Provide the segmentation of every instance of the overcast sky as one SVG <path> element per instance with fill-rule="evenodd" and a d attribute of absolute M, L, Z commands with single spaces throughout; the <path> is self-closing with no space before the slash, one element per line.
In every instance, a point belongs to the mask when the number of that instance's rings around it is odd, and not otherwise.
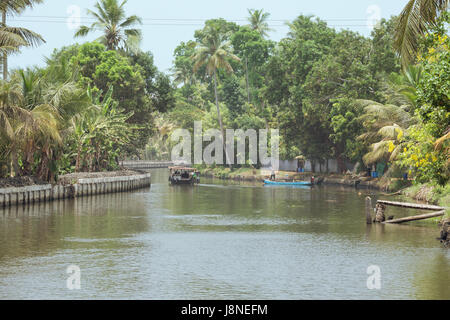
<path fill-rule="evenodd" d="M 374 21 L 377 17 L 387 18 L 400 13 L 407 0 L 279 0 L 229 0 L 225 1 L 207 0 L 169 0 L 161 1 L 127 0 L 126 9 L 128 15 L 136 14 L 142 18 L 144 23 L 141 27 L 144 38 L 141 46 L 144 51 L 150 51 L 154 54 L 156 66 L 162 71 L 167 71 L 172 65 L 174 48 L 182 41 L 187 41 L 193 38 L 194 31 L 201 28 L 205 19 L 218 18 L 224 18 L 242 25 L 247 23 L 247 9 L 263 9 L 271 14 L 269 24 L 274 31 L 270 33 L 270 38 L 277 41 L 284 37 L 288 31 L 285 21 L 291 21 L 301 14 L 318 16 L 337 29 L 343 28 L 352 30 L 368 36 Z M 77 42 L 81 43 L 96 39 L 100 33 L 83 38 L 73 39 L 74 29 L 77 24 L 77 11 L 80 11 L 80 23 L 89 25 L 92 20 L 87 17 L 86 8 L 92 8 L 97 0 L 45 0 L 43 4 L 39 5 L 17 17 L 8 17 L 8 24 L 32 29 L 42 35 L 47 43 L 37 48 L 29 49 L 24 48 L 21 53 L 10 57 L 10 68 L 44 65 L 44 57 L 49 56 L 54 49 Z"/>

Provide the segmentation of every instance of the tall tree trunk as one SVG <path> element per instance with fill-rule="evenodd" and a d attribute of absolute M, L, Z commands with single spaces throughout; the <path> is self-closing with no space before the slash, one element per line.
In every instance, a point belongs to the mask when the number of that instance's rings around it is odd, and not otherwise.
<path fill-rule="evenodd" d="M 19 167 L 17 151 L 16 150 L 14 146 L 11 151 L 11 156 L 12 168 L 14 172 L 14 175 L 11 176 L 19 176 L 20 174 L 20 167 Z"/>
<path fill-rule="evenodd" d="M 345 164 L 345 160 L 343 158 L 341 154 L 337 157 L 338 172 L 339 171 L 338 173 L 342 173 L 345 172 L 345 168 L 346 168 Z"/>
<path fill-rule="evenodd" d="M 222 120 L 220 111 L 219 104 L 217 89 L 217 76 L 215 68 L 214 70 L 214 83 L 215 95 L 216 105 L 218 117 L 220 128 L 222 135 L 223 142 L 223 146 L 225 153 L 227 164 L 231 165 L 229 166 L 231 167 L 232 166 L 226 147 L 225 133 L 224 130 Z"/>
<path fill-rule="evenodd" d="M 247 94 L 248 102 L 250 105 L 250 98 L 249 83 L 248 66 L 248 59 L 246 56 L 245 60 L 246 68 L 246 84 Z"/>
<path fill-rule="evenodd" d="M 79 172 L 80 171 L 81 157 L 81 148 L 82 150 L 81 140 L 78 145 L 77 152 L 76 161 L 75 172 Z"/>
<path fill-rule="evenodd" d="M 7 59 L 7 55 L 6 51 L 3 55 L 2 63 L 3 65 L 3 78 L 6 82 L 8 75 L 8 64 Z M 6 11 L 3 11 L 2 14 L 2 22 L 3 26 L 6 26 Z"/>

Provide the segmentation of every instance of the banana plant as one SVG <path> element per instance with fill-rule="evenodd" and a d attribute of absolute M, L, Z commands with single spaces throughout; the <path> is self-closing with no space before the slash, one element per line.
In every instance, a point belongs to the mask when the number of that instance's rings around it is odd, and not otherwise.
<path fill-rule="evenodd" d="M 113 89 L 111 86 L 107 92 L 103 97 L 102 92 L 96 92 L 90 88 L 88 90 L 88 96 L 91 101 L 91 106 L 83 113 L 73 118 L 72 123 L 77 148 L 76 153 L 76 163 L 75 170 L 80 171 L 84 170 L 91 171 L 95 171 L 108 169 L 116 163 L 116 159 L 122 147 L 126 145 L 134 135 L 134 131 L 139 127 L 129 125 L 127 121 L 133 114 L 132 112 L 128 113 L 124 113 L 118 109 L 118 102 L 112 98 Z"/>

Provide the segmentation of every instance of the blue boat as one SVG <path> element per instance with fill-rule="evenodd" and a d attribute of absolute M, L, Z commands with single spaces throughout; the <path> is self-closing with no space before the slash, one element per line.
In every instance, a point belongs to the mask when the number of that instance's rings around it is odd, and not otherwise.
<path fill-rule="evenodd" d="M 302 182 L 281 182 L 266 180 L 264 180 L 264 184 L 269 185 L 278 185 L 295 186 L 311 186 L 314 185 L 310 182 L 300 181 Z"/>

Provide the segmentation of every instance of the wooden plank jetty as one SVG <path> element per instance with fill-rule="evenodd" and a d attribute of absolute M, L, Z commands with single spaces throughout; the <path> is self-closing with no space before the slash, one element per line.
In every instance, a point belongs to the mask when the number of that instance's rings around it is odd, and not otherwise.
<path fill-rule="evenodd" d="M 421 204 L 400 202 L 388 201 L 382 200 L 378 200 L 376 205 L 375 212 L 376 212 L 375 219 L 371 220 L 371 201 L 370 197 L 366 197 L 366 218 L 367 224 L 371 224 L 372 222 L 388 224 L 398 224 L 407 222 L 427 219 L 435 217 L 444 216 L 446 208 L 438 206 L 425 204 Z M 424 210 L 435 211 L 437 212 L 418 215 L 412 216 L 396 219 L 391 218 L 391 219 L 386 220 L 384 213 L 387 206 L 393 206 L 405 208 Z"/>
<path fill-rule="evenodd" d="M 407 208 L 418 209 L 436 211 L 441 211 L 446 209 L 443 207 L 431 205 L 423 204 L 408 203 L 400 202 L 386 201 L 382 200 L 378 200 L 377 203 L 383 204 L 385 205 L 401 207 Z"/>

